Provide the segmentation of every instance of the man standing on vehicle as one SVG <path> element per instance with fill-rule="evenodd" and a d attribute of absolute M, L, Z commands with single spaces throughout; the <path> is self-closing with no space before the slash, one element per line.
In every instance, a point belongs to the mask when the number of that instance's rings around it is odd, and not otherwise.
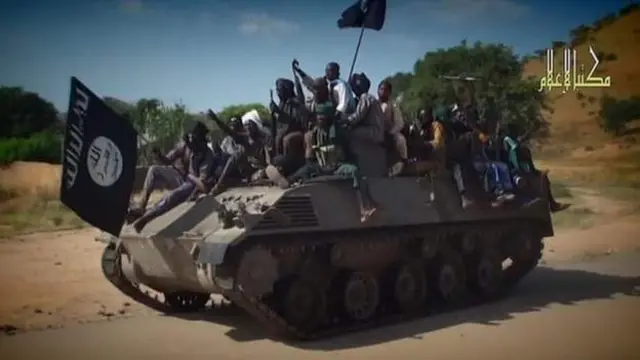
<path fill-rule="evenodd" d="M 336 108 L 336 112 L 340 118 L 340 114 L 352 114 L 355 110 L 355 97 L 346 81 L 340 78 L 340 67 L 338 63 L 334 62 L 331 62 L 326 65 L 324 78 Z M 299 68 L 297 61 L 294 61 L 294 70 L 301 78 L 303 83 L 310 91 L 314 92 L 314 79 Z"/>

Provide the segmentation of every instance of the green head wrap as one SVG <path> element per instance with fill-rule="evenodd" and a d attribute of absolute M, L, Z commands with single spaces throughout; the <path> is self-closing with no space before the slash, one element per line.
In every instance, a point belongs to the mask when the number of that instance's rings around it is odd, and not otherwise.
<path fill-rule="evenodd" d="M 335 109 L 332 103 L 330 102 L 323 102 L 325 103 L 320 103 L 315 105 L 315 111 L 316 115 L 321 115 L 326 117 L 330 117 L 334 115 L 335 111 Z"/>
<path fill-rule="evenodd" d="M 436 107 L 433 112 L 434 119 L 445 122 L 449 121 L 449 117 L 450 113 L 449 109 L 445 106 L 440 106 Z"/>

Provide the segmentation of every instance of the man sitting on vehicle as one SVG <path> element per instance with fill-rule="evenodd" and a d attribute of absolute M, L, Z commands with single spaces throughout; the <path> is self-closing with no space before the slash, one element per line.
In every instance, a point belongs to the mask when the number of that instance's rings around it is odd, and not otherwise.
<path fill-rule="evenodd" d="M 187 165 L 191 154 L 189 145 L 193 138 L 193 133 L 188 133 L 165 155 L 161 153 L 158 148 L 153 148 L 152 151 L 161 165 L 152 165 L 148 168 L 141 193 L 141 198 L 138 204 L 129 209 L 129 216 L 136 219 L 145 213 L 151 194 L 156 190 L 163 188 L 169 190 L 173 190 L 180 186 L 184 181 L 185 175 L 188 169 Z M 198 129 L 197 126 L 194 130 Z"/>
<path fill-rule="evenodd" d="M 227 136 L 223 140 L 221 146 L 222 151 L 230 155 L 225 166 L 213 191 L 214 193 L 222 189 L 230 180 L 247 182 L 260 176 L 260 170 L 264 168 L 269 160 L 268 151 L 271 141 L 266 134 L 261 128 L 259 123 L 249 118 L 245 119 L 245 126 L 241 121 L 236 118 L 232 118 L 229 125 L 219 119 L 215 113 L 209 110 L 208 115 Z"/>
<path fill-rule="evenodd" d="M 250 180 L 256 180 L 263 177 L 263 170 L 270 162 L 270 149 L 272 144 L 272 140 L 268 133 L 260 122 L 254 119 L 243 119 L 243 125 L 247 131 L 246 139 L 247 141 L 245 152 L 250 168 L 251 175 Z"/>
<path fill-rule="evenodd" d="M 509 170 L 508 165 L 500 159 L 499 155 L 496 156 L 496 151 L 492 140 L 488 142 L 480 144 L 480 147 L 474 159 L 474 167 L 483 181 L 485 193 L 492 195 L 491 207 L 496 207 L 500 206 L 515 199 L 515 190 Z"/>
<path fill-rule="evenodd" d="M 306 164 L 295 173 L 286 179 L 281 178 L 279 184 L 284 187 L 288 186 L 290 183 L 308 180 L 315 176 L 330 175 L 337 175 L 352 179 L 354 187 L 357 191 L 361 214 L 361 221 L 365 222 L 377 210 L 370 194 L 366 180 L 362 178 L 352 154 L 349 150 L 348 140 L 344 134 L 344 129 L 335 123 L 335 110 L 331 103 L 316 104 L 316 117 L 314 129 L 305 134 L 305 152 Z"/>
<path fill-rule="evenodd" d="M 443 109 L 438 109 L 438 111 L 434 111 L 429 107 L 419 110 L 417 121 L 409 127 L 409 140 L 411 157 L 414 158 L 410 167 L 416 173 L 421 173 L 438 170 L 444 167 L 445 145 L 445 139 L 444 128 L 442 123 L 446 115 Z"/>
<path fill-rule="evenodd" d="M 233 116 L 229 121 L 229 125 L 224 124 L 228 131 L 229 131 L 223 139 L 220 145 L 221 150 L 225 153 L 237 159 L 241 157 L 245 150 L 240 141 L 238 137 L 246 136 L 246 130 L 243 125 L 241 120 Z"/>
<path fill-rule="evenodd" d="M 326 82 L 325 78 L 315 78 L 310 85 L 313 96 L 306 102 L 304 111 L 306 115 L 310 115 L 307 119 L 309 130 L 305 132 L 303 140 L 303 158 L 306 150 L 304 144 L 304 138 L 315 129 L 317 116 L 318 106 L 324 106 L 327 104 L 333 104 Z M 305 157 L 305 163 L 293 170 L 289 169 L 286 162 L 281 158 L 277 159 L 265 169 L 267 177 L 281 187 L 287 187 L 290 183 L 285 179 L 293 177 L 297 180 L 303 180 L 306 178 L 299 174 L 306 174 L 308 171 L 308 157 Z M 300 83 L 296 75 L 296 84 Z M 294 60 L 294 69 L 297 61 Z"/>
<path fill-rule="evenodd" d="M 513 124 L 507 124 L 502 135 L 502 146 L 508 160 L 512 174 L 515 179 L 516 186 L 521 187 L 525 187 L 523 175 L 529 173 L 534 173 L 542 176 L 547 190 L 547 195 L 549 203 L 550 212 L 557 212 L 567 209 L 570 205 L 557 202 L 552 193 L 550 180 L 546 171 L 540 171 L 534 166 L 530 149 L 522 144 L 527 140 L 533 129 L 518 137 L 518 132 L 516 128 Z"/>
<path fill-rule="evenodd" d="M 212 151 L 207 145 L 207 140 L 206 136 L 209 131 L 203 123 L 197 122 L 194 128 L 190 133 L 184 146 L 182 155 L 187 159 L 186 166 L 187 172 L 176 177 L 175 181 L 179 182 L 178 186 L 165 196 L 149 210 L 144 211 L 142 206 L 139 208 L 145 213 L 133 223 L 134 229 L 139 233 L 151 221 L 161 215 L 183 202 L 188 200 L 195 192 L 208 193 L 214 181 L 214 157 Z M 166 164 L 169 159 L 164 159 Z M 142 199 L 148 201 L 148 197 Z"/>
<path fill-rule="evenodd" d="M 483 191 L 478 175 L 474 166 L 474 162 L 483 145 L 489 141 L 488 135 L 477 127 L 477 112 L 473 103 L 463 107 L 455 106 L 452 110 L 452 117 L 451 126 L 453 131 L 452 141 L 447 142 L 446 156 L 447 166 L 452 170 L 455 182 L 459 192 L 463 210 L 475 205 L 474 195 L 480 195 Z"/>
<path fill-rule="evenodd" d="M 278 167 L 281 172 L 287 175 L 292 173 L 304 164 L 303 136 L 307 129 L 304 105 L 296 95 L 294 82 L 288 79 L 281 78 L 276 81 L 276 90 L 279 100 L 279 105 L 271 100 L 270 107 L 271 111 L 277 123 L 276 130 L 274 158 L 272 164 Z"/>

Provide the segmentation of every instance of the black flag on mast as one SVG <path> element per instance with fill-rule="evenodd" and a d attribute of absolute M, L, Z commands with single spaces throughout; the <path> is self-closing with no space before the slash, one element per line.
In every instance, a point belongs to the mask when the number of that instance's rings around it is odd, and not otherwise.
<path fill-rule="evenodd" d="M 338 26 L 340 29 L 349 28 L 364 28 L 379 31 L 383 28 L 386 16 L 386 0 L 361 0 L 344 10 L 338 22 Z"/>
<path fill-rule="evenodd" d="M 69 106 L 64 139 L 60 200 L 86 222 L 106 232 L 118 237 L 124 223 L 135 177 L 137 154 L 137 133 L 130 122 L 117 114 L 89 89 L 76 78 L 72 76 Z"/>

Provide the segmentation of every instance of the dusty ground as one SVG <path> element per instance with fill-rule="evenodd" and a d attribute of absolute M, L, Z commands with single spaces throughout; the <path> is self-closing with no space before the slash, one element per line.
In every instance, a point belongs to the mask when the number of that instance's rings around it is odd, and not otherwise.
<path fill-rule="evenodd" d="M 70 325 L 65 328 L 21 333 L 11 336 L 0 337 L 0 359 L 174 359 L 178 358 L 235 360 L 242 359 L 350 359 L 422 359 L 426 357 L 438 359 L 532 359 L 637 360 L 640 349 L 637 336 L 640 329 L 640 253 L 617 253 L 588 261 L 537 267 L 508 298 L 501 301 L 450 313 L 434 315 L 418 320 L 324 340 L 308 342 L 284 342 L 270 336 L 247 316 L 222 316 L 216 312 L 179 317 L 169 316 L 143 316 L 79 325 Z"/>

